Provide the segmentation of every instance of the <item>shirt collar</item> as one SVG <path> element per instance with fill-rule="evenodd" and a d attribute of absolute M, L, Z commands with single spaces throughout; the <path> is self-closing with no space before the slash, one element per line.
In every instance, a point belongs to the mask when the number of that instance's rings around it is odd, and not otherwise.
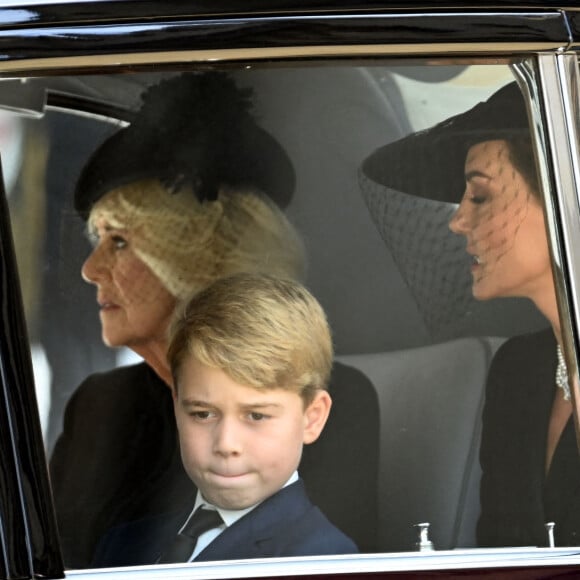
<path fill-rule="evenodd" d="M 239 510 L 230 510 L 219 508 L 208 502 L 204 499 L 199 489 L 196 496 L 196 499 L 192 513 L 193 513 L 201 506 L 207 509 L 217 510 L 227 528 L 251 511 L 261 503 L 261 501 L 247 508 Z M 299 480 L 298 472 L 295 470 L 286 483 L 281 487 L 283 488 L 294 483 Z"/>

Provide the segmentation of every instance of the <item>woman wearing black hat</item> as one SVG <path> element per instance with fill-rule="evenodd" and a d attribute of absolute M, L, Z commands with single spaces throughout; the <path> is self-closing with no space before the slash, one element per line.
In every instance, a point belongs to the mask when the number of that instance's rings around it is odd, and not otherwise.
<path fill-rule="evenodd" d="M 524 100 L 515 82 L 499 90 L 487 101 L 430 129 L 379 149 L 363 165 L 365 177 L 384 186 L 420 196 L 459 204 L 449 223 L 451 231 L 465 237 L 470 258 L 471 290 L 475 299 L 484 300 L 500 297 L 525 297 L 531 300 L 550 323 L 551 329 L 510 339 L 496 353 L 488 376 L 480 458 L 483 474 L 480 491 L 481 511 L 477 531 L 480 546 L 501 546 L 546 545 L 548 540 L 545 523 L 555 522 L 555 541 L 558 546 L 579 545 L 580 538 L 580 461 L 576 444 L 568 380 L 560 346 L 561 341 L 560 324 L 543 210 Z"/>
<path fill-rule="evenodd" d="M 214 72 L 179 76 L 162 82 L 145 93 L 143 105 L 132 123 L 105 142 L 95 153 L 83 171 L 76 188 L 75 207 L 85 219 L 96 246 L 82 268 L 83 278 L 96 286 L 103 340 L 109 346 L 127 346 L 144 358 L 144 363 L 89 377 L 74 394 L 65 413 L 64 430 L 55 447 L 50 466 L 58 522 L 66 565 L 74 568 L 88 567 L 97 541 L 110 527 L 146 516 L 171 511 L 191 502 L 195 491 L 180 462 L 173 412 L 171 378 L 166 360 L 167 330 L 174 311 L 181 301 L 220 277 L 242 271 L 260 271 L 297 279 L 304 277 L 305 259 L 301 240 L 279 207 L 287 204 L 293 191 L 293 168 L 281 146 L 256 124 L 249 112 L 249 93 L 238 88 L 228 75 Z M 334 414 L 327 437 L 305 452 L 300 471 L 313 498 L 331 519 L 370 550 L 375 533 L 378 408 L 372 386 L 359 372 L 336 364 L 331 382 Z M 362 489 L 361 509 L 370 519 L 360 520 L 351 498 Z M 342 462 L 347 454 L 352 460 L 352 471 L 345 472 Z M 357 415 L 371 418 L 365 426 L 354 425 Z M 370 454 L 361 461 L 360 444 L 370 447 Z"/>

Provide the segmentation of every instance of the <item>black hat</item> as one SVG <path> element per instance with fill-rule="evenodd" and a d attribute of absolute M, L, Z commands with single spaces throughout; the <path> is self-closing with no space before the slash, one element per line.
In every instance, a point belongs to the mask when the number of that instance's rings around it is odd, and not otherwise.
<path fill-rule="evenodd" d="M 257 124 L 251 113 L 251 90 L 238 88 L 230 76 L 222 72 L 209 71 L 179 75 L 163 81 L 147 89 L 143 94 L 141 107 L 130 124 L 110 137 L 95 151 L 82 171 L 75 190 L 74 205 L 77 212 L 86 220 L 94 203 L 112 189 L 140 179 L 157 178 L 171 190 L 176 190 L 185 185 L 190 186 L 200 201 L 216 199 L 219 187 L 255 188 L 267 195 L 281 207 L 285 207 L 291 199 L 295 184 L 295 174 L 291 161 L 282 147 L 272 136 Z"/>
<path fill-rule="evenodd" d="M 459 203 L 465 188 L 464 165 L 468 150 L 472 146 L 485 141 L 530 135 L 525 102 L 515 81 L 499 89 L 488 99 L 469 110 L 444 121 L 431 128 L 418 132 L 379 148 L 366 159 L 362 166 L 362 173 L 369 179 L 390 189 L 433 200 Z"/>
<path fill-rule="evenodd" d="M 454 336 L 468 313 L 481 312 L 485 307 L 474 298 L 471 291 L 472 281 L 470 270 L 471 258 L 465 250 L 465 238 L 451 232 L 448 226 L 465 189 L 464 166 L 468 150 L 471 146 L 484 141 L 530 135 L 525 104 L 517 84 L 513 82 L 501 88 L 486 101 L 431 128 L 413 134 L 379 148 L 364 161 L 359 174 L 361 191 L 373 220 L 412 295 L 427 330 L 432 337 L 440 339 Z"/>

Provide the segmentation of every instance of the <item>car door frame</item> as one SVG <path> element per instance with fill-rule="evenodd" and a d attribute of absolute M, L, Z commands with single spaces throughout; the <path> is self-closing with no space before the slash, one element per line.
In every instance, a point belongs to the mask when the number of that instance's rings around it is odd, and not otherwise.
<path fill-rule="evenodd" d="M 519 9 L 516 5 L 490 11 L 459 6 L 445 11 L 411 8 L 388 11 L 386 3 L 323 2 L 293 10 L 287 3 L 262 4 L 244 12 L 231 3 L 213 9 L 208 1 L 192 3 L 190 8 L 171 3 L 119 2 L 83 3 L 67 6 L 62 3 L 27 4 L 27 10 L 0 8 L 0 76 L 94 73 L 138 67 L 200 63 L 244 63 L 257 61 L 323 58 L 335 59 L 403 57 L 432 55 L 480 58 L 537 55 L 540 92 L 537 96 L 538 141 L 559 171 L 543 178 L 555 187 L 557 204 L 547 210 L 557 264 L 561 264 L 561 296 L 579 296 L 580 268 L 571 251 L 578 225 L 578 171 L 572 156 L 577 153 L 578 135 L 569 135 L 566 145 L 558 145 L 552 134 L 577 114 L 573 85 L 578 73 L 568 63 L 578 45 L 578 13 L 555 9 Z M 0 497 L 0 572 L 7 578 L 43 577 L 58 578 L 64 575 L 35 400 L 31 361 L 5 199 L 0 206 L 0 258 L 2 265 L 1 299 L 4 316 L 0 346 L 0 419 L 6 427 L 0 433 L 2 493 Z M 579 306 L 573 299 L 565 331 L 567 361 L 578 369 L 577 348 L 580 324 Z M 341 571 L 367 560 L 380 569 L 395 569 L 397 558 L 377 559 L 359 557 L 342 559 Z M 574 184 L 574 196 L 556 179 L 563 171 Z M 326 559 L 326 570 L 337 572 L 337 560 Z M 122 572 L 147 577 L 149 569 Z M 168 577 L 187 577 L 177 568 Z M 554 102 L 553 92 L 557 88 L 563 97 Z M 235 572 L 231 566 L 222 565 L 228 574 Z M 540 128 L 547 122 L 547 133 Z"/>

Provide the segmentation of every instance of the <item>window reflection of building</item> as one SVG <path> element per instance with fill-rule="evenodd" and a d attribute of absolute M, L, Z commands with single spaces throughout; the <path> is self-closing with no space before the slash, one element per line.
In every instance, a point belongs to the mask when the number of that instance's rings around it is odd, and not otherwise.
<path fill-rule="evenodd" d="M 94 305 L 94 295 L 80 277 L 80 267 L 90 248 L 88 241 L 84 241 L 84 227 L 72 209 L 72 189 L 83 162 L 110 128 L 105 124 L 65 114 L 47 113 L 40 119 L 30 119 L 0 109 L 0 150 L 4 180 L 11 217 L 11 223 L 31 352 L 42 431 L 48 451 L 61 428 L 63 409 L 73 390 L 88 373 L 111 365 L 115 355 L 103 346 L 96 325 L 87 323 L 87 319 L 96 318 L 96 312 L 87 310 L 87 304 Z"/>
<path fill-rule="evenodd" d="M 42 303 L 42 314 L 40 318 L 40 336 L 52 371 L 50 413 L 45 440 L 48 455 L 61 429 L 65 405 L 75 389 L 90 373 L 114 367 L 115 351 L 104 346 L 101 339 L 97 305 L 93 288 L 82 280 L 80 272 L 91 246 L 85 234 L 85 225 L 72 208 L 73 190 L 82 166 L 97 146 L 114 128 L 104 122 L 63 112 L 47 112 L 43 120 L 50 145 L 46 176 L 46 189 L 48 202 L 46 206 L 46 233 L 45 237 Z"/>
<path fill-rule="evenodd" d="M 0 111 L 0 150 L 5 188 L 11 215 L 12 230 L 26 320 L 30 339 L 37 397 L 43 434 L 47 432 L 50 407 L 50 393 L 51 373 L 44 349 L 39 337 L 39 320 L 42 290 L 42 282 L 44 262 L 43 250 L 45 238 L 45 205 L 46 201 L 45 178 L 48 150 L 47 138 L 42 126 L 36 122 L 5 111 Z"/>

